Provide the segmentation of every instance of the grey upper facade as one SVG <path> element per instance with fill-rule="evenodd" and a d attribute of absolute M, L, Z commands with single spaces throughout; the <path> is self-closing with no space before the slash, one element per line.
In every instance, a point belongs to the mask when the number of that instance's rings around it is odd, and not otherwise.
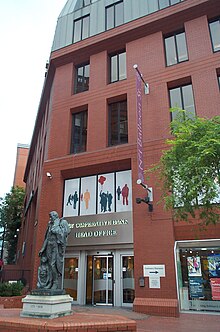
<path fill-rule="evenodd" d="M 150 14 L 159 10 L 162 10 L 167 7 L 175 5 L 184 0 L 68 0 L 58 18 L 54 39 L 52 47 L 52 52 L 77 42 L 74 39 L 74 30 L 78 28 L 83 29 L 83 23 L 80 19 L 86 19 L 84 22 L 84 27 L 86 24 L 86 31 L 80 40 L 94 36 L 112 28 L 114 28 L 120 25 L 125 24 L 131 21 Z M 107 19 L 112 22 L 109 24 L 107 23 Z"/>

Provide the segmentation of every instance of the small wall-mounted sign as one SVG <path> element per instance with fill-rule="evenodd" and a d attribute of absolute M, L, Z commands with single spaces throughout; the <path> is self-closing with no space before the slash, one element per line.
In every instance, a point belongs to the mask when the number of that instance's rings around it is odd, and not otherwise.
<path fill-rule="evenodd" d="M 144 277 L 165 277 L 165 265 L 143 265 L 143 273 Z"/>

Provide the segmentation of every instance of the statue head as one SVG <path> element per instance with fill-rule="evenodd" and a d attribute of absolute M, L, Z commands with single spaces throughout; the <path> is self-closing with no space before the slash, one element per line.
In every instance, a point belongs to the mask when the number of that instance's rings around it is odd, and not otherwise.
<path fill-rule="evenodd" d="M 49 214 L 50 220 L 54 221 L 55 220 L 59 218 L 58 213 L 55 211 L 51 211 Z"/>

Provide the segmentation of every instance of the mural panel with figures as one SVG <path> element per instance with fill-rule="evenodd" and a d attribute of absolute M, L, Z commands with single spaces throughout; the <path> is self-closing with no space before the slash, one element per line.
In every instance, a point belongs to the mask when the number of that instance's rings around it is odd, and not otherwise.
<path fill-rule="evenodd" d="M 96 214 L 96 176 L 89 176 L 91 177 L 87 177 L 81 178 L 81 182 L 80 199 L 80 215 L 89 215 Z"/>
<path fill-rule="evenodd" d="M 116 212 L 128 211 L 132 211 L 132 189 L 131 176 L 131 172 L 129 169 L 128 171 L 118 172 L 116 174 Z"/>
<path fill-rule="evenodd" d="M 67 217 L 70 216 L 78 216 L 79 214 L 79 189 L 80 179 L 78 178 L 74 179 L 66 180 L 65 183 L 64 198 L 63 211 L 63 215 Z"/>
<path fill-rule="evenodd" d="M 115 188 L 114 173 L 108 173 L 110 174 L 106 174 L 98 175 L 98 193 L 99 197 L 97 201 L 97 213 L 103 213 L 115 211 Z"/>
<path fill-rule="evenodd" d="M 132 190 L 131 169 L 126 171 L 124 171 L 113 173 L 105 173 L 97 175 L 80 178 L 65 180 L 63 208 L 63 217 L 91 215 L 109 213 L 128 211 L 132 211 Z"/>

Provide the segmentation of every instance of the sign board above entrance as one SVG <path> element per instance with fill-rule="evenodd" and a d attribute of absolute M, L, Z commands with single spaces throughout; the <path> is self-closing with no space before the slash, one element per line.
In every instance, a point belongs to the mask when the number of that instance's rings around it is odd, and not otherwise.
<path fill-rule="evenodd" d="M 93 246 L 105 244 L 122 244 L 133 243 L 133 231 L 132 212 L 120 212 L 118 213 L 110 213 L 103 215 L 94 215 L 78 217 L 67 217 L 65 218 L 68 222 L 71 232 L 69 235 L 68 240 L 67 246 L 84 246 L 93 245 Z"/>

